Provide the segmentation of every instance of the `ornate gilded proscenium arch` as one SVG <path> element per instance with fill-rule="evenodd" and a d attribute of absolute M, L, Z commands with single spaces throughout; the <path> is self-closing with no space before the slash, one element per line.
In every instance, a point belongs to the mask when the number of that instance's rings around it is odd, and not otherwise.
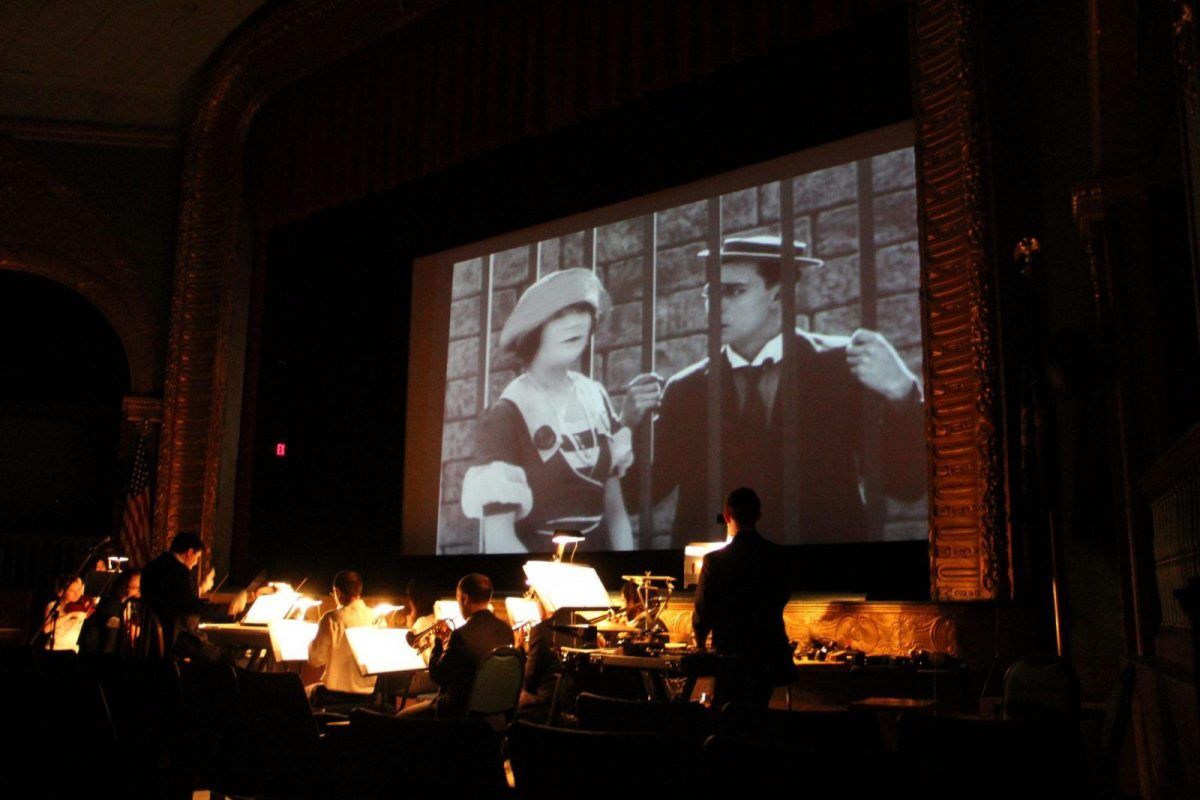
<path fill-rule="evenodd" d="M 961 0 L 924 0 L 912 4 L 913 102 L 917 133 L 918 201 L 922 239 L 922 284 L 929 411 L 927 425 L 931 473 L 930 513 L 931 593 L 934 600 L 994 599 L 1011 593 L 1009 542 L 1006 525 L 999 417 L 999 368 L 994 319 L 995 295 L 986 250 L 987 232 L 983 211 L 979 95 L 972 55 L 975 49 L 972 4 Z"/>
<path fill-rule="evenodd" d="M 207 542 L 213 540 L 223 467 L 222 450 L 235 440 L 236 417 L 226 400 L 240 385 L 241 361 L 232 332 L 245 325 L 245 297 L 253 231 L 242 204 L 243 153 L 250 124 L 261 105 L 283 87 L 346 54 L 362 48 L 445 3 L 347 0 L 309 0 L 278 6 L 242 30 L 220 54 L 188 137 L 167 368 L 164 436 L 160 464 L 156 532 L 163 538 L 183 528 L 198 528 Z M 935 600 L 975 600 L 1006 596 L 1009 585 L 998 418 L 998 367 L 994 337 L 992 284 L 985 254 L 985 228 L 980 185 L 982 160 L 970 0 L 914 0 L 910 5 L 913 78 L 913 112 L 916 120 L 925 325 L 929 396 L 931 592 Z"/>

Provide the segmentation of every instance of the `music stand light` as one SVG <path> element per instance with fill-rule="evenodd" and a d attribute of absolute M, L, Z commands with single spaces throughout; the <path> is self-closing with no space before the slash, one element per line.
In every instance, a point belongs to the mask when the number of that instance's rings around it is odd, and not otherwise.
<path fill-rule="evenodd" d="M 319 608 L 321 605 L 321 600 L 307 596 L 301 596 L 296 598 L 291 607 L 285 616 L 285 619 L 294 619 L 303 620 L 306 616 L 309 609 L 314 608 Z"/>
<path fill-rule="evenodd" d="M 404 609 L 405 605 L 398 605 L 387 602 L 379 602 L 371 609 L 375 617 L 376 624 L 386 628 L 387 624 L 387 617 L 396 612 Z"/>
<path fill-rule="evenodd" d="M 686 545 L 684 551 L 684 588 L 697 585 L 700 571 L 702 567 L 703 558 L 709 553 L 719 550 L 727 546 L 730 539 L 719 541 L 709 541 L 693 542 Z"/>
<path fill-rule="evenodd" d="M 576 551 L 579 543 L 585 541 L 586 537 L 578 530 L 570 530 L 563 529 L 556 530 L 551 540 L 557 547 L 554 559 L 555 561 L 562 562 L 566 547 L 569 543 L 573 545 L 570 557 L 569 562 L 573 563 Z"/>

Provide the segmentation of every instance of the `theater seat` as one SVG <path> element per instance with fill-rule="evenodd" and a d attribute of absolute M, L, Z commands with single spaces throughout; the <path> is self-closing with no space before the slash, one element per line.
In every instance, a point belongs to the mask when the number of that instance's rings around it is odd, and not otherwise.
<path fill-rule="evenodd" d="M 492 717 L 503 716 L 505 724 L 511 722 L 516 710 L 524 677 L 525 656 L 523 652 L 514 647 L 498 647 L 482 660 L 477 668 L 468 703 L 468 713 L 475 717 Z"/>
<path fill-rule="evenodd" d="M 344 787 L 344 796 L 370 798 L 419 797 L 495 797 L 507 789 L 499 736 L 481 719 L 460 719 L 398 718 L 368 709 L 358 709 L 350 713 L 350 749 L 355 774 Z"/>
<path fill-rule="evenodd" d="M 715 732 L 724 736 L 761 741 L 781 746 L 813 750 L 870 752 L 883 750 L 883 741 L 877 717 L 867 712 L 841 710 L 819 711 L 783 711 L 730 702 L 724 706 L 716 717 Z"/>
<path fill-rule="evenodd" d="M 703 796 L 697 774 L 700 769 L 694 748 L 681 738 L 670 734 L 584 731 L 556 728 L 518 720 L 509 730 L 509 753 L 518 796 L 537 798 L 583 796 L 589 797 L 669 794 L 682 797 Z"/>
<path fill-rule="evenodd" d="M 656 703 L 612 698 L 590 693 L 581 693 L 576 700 L 576 709 L 580 727 L 591 731 L 668 733 L 690 740 L 698 750 L 712 730 L 712 722 L 709 709 L 699 703 Z"/>

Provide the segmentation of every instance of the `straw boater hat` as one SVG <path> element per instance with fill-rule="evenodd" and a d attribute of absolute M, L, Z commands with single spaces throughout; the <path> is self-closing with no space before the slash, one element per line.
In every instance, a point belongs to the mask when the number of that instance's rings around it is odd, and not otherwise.
<path fill-rule="evenodd" d="M 573 305 L 583 303 L 591 306 L 598 316 L 608 311 L 610 304 L 609 296 L 599 280 L 591 271 L 583 268 L 573 268 L 547 274 L 530 286 L 522 295 L 512 313 L 505 322 L 500 335 L 499 344 L 500 349 L 513 347 L 527 334 L 539 328 L 563 309 Z"/>
<path fill-rule="evenodd" d="M 753 236 L 731 237 L 725 239 L 720 253 L 722 261 L 758 260 L 763 261 L 780 261 L 782 257 L 782 237 L 772 235 L 755 235 Z M 808 247 L 807 243 L 800 241 L 794 241 L 793 259 L 797 266 L 807 266 L 818 267 L 824 265 L 822 260 L 807 257 Z M 707 258 L 710 252 L 707 248 L 696 254 L 700 258 Z"/>

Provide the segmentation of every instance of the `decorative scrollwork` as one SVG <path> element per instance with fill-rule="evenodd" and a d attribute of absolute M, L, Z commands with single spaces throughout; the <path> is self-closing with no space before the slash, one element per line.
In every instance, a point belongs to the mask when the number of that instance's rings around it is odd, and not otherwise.
<path fill-rule="evenodd" d="M 922 0 L 912 5 L 914 92 L 927 357 L 930 383 L 928 436 L 931 455 L 930 539 L 932 595 L 937 600 L 993 599 L 1009 592 L 1007 541 L 1004 535 L 1003 484 L 997 422 L 998 361 L 995 345 L 991 276 L 985 253 L 987 232 L 982 211 L 981 143 L 979 132 L 979 104 L 973 60 L 974 28 L 969 4 L 960 0 Z"/>

